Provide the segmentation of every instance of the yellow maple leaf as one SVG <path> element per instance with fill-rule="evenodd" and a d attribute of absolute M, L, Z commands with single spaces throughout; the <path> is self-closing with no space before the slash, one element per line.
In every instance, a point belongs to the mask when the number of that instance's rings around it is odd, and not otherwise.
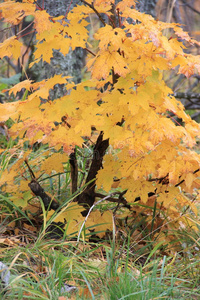
<path fill-rule="evenodd" d="M 89 14 L 93 14 L 94 12 L 94 10 L 90 7 L 87 5 L 78 5 L 72 9 L 68 14 L 68 18 L 71 22 L 72 19 L 76 19 L 77 21 L 81 19 L 79 18 L 87 18 Z M 88 3 L 93 4 L 96 9 L 97 9 L 98 13 L 105 13 L 108 15 L 112 14 L 111 13 L 110 11 L 112 6 L 111 7 L 111 3 L 113 3 L 113 0 L 96 0 L 94 4 L 94 1 L 89 0 Z"/>
<path fill-rule="evenodd" d="M 193 44 L 198 44 L 196 45 L 200 46 L 200 42 L 197 41 L 191 38 L 187 32 L 183 30 L 180 26 L 174 26 L 175 33 L 177 36 L 183 40 L 186 40 L 188 43 Z"/>
<path fill-rule="evenodd" d="M 76 236 L 78 235 L 82 224 L 85 220 L 81 213 L 84 210 L 83 207 L 73 202 L 68 204 L 66 208 L 62 211 L 57 213 L 53 219 L 53 222 L 61 222 L 66 225 L 64 227 L 68 236 L 72 234 Z M 85 227 L 86 231 L 84 232 L 88 235 L 92 231 L 98 232 L 96 233 L 99 237 L 103 237 L 105 234 L 106 230 L 108 230 L 112 231 L 113 229 L 113 217 L 111 212 L 107 211 L 102 214 L 98 211 L 94 211 L 96 212 L 91 212 L 86 222 Z M 47 219 L 48 221 L 52 217 L 55 212 L 52 210 L 50 210 L 47 215 Z"/>
<path fill-rule="evenodd" d="M 191 190 L 192 193 L 191 187 L 193 183 L 196 178 L 195 174 L 191 173 L 187 173 L 189 174 L 186 174 L 185 179 L 185 183 L 188 190 Z"/>
<path fill-rule="evenodd" d="M 58 212 L 56 216 L 53 218 L 53 222 L 61 222 L 66 225 L 65 226 L 66 231 L 67 235 L 75 234 L 77 236 L 83 222 L 85 218 L 82 216 L 81 211 L 85 210 L 83 208 L 83 207 L 73 202 L 74 203 L 69 203 L 65 209 L 60 212 Z M 52 210 L 50 210 L 47 215 L 47 220 L 48 220 L 52 217 L 55 212 Z"/>
<path fill-rule="evenodd" d="M 44 10 L 36 11 L 34 14 L 34 22 L 35 28 L 38 34 L 40 34 L 45 31 L 50 31 L 52 27 L 52 23 L 53 24 L 48 13 Z"/>
<path fill-rule="evenodd" d="M 25 16 L 30 15 L 34 15 L 36 7 L 35 4 L 27 3 L 15 3 L 12 1 L 5 1 L 5 2 L 0 4 L 1 16 L 3 19 L 4 17 L 4 21 L 12 24 L 15 25 L 19 24 L 22 21 Z"/>
<path fill-rule="evenodd" d="M 16 97 L 16 93 L 20 91 L 21 91 L 22 88 L 24 88 L 28 90 L 29 92 L 32 86 L 32 81 L 28 79 L 26 80 L 25 80 L 21 82 L 20 82 L 14 86 L 9 90 L 9 96 L 12 92 Z"/>
<path fill-rule="evenodd" d="M 21 180 L 20 182 L 19 189 L 17 189 L 21 192 L 28 191 L 30 191 L 29 185 L 28 187 L 29 181 L 27 180 Z"/>
<path fill-rule="evenodd" d="M 65 154 L 59 153 L 55 153 L 50 156 L 51 157 L 46 158 L 42 164 L 40 171 L 45 171 L 45 173 L 50 175 L 51 174 L 53 170 L 57 172 L 63 172 L 63 163 L 67 161 L 68 159 L 67 155 Z"/>
<path fill-rule="evenodd" d="M 78 17 L 79 19 L 79 21 L 81 17 L 86 18 L 87 18 L 89 14 L 93 13 L 94 11 L 88 6 L 82 5 L 78 5 L 74 7 L 68 14 L 68 18 L 70 21 L 74 20 L 78 21 Z"/>
<path fill-rule="evenodd" d="M 113 216 L 111 212 L 110 211 L 106 211 L 102 215 L 98 209 L 90 214 L 88 219 L 86 223 L 86 228 L 92 231 L 94 230 L 96 235 L 100 237 L 101 239 L 104 235 L 105 237 L 105 232 L 108 230 L 113 231 Z"/>
<path fill-rule="evenodd" d="M 94 38 L 97 40 L 99 40 L 99 47 L 101 50 L 105 50 L 110 47 L 109 46 L 110 44 L 115 47 L 116 50 L 120 49 L 122 46 L 122 41 L 126 39 L 126 35 L 123 29 L 119 28 L 115 28 L 113 29 L 110 25 L 106 25 L 106 26 L 101 28 L 95 33 Z"/>
<path fill-rule="evenodd" d="M 104 159 L 106 164 L 107 164 L 107 167 L 98 171 L 97 179 L 96 183 L 98 188 L 99 189 L 103 188 L 105 190 L 103 191 L 109 192 L 111 188 L 113 181 L 113 176 L 111 175 L 113 170 L 113 159 L 108 155 L 106 155 Z"/>
<path fill-rule="evenodd" d="M 37 44 L 36 48 L 37 48 L 35 52 L 34 51 L 34 55 L 35 59 L 43 58 L 47 63 L 51 63 L 50 62 L 51 57 L 53 57 L 53 45 L 52 43 L 52 47 L 49 42 L 44 41 L 40 44 Z M 55 39 L 54 42 L 55 44 Z M 53 44 L 53 41 L 52 42 Z"/>
<path fill-rule="evenodd" d="M 10 200 L 14 203 L 15 203 L 16 206 L 21 207 L 23 208 L 27 206 L 28 202 L 32 197 L 31 191 L 30 190 L 25 192 L 16 191 L 10 198 Z"/>
<path fill-rule="evenodd" d="M 152 16 L 147 14 L 142 13 L 138 11 L 127 6 L 126 6 L 123 11 L 122 14 L 123 17 L 127 18 L 131 18 L 136 21 L 136 20 L 140 21 L 140 22 L 145 24 L 146 28 L 153 26 L 154 27 L 153 25 L 155 21 L 154 20 Z"/>
<path fill-rule="evenodd" d="M 4 171 L 0 179 L 0 186 L 1 186 L 6 184 L 8 186 L 12 185 L 16 176 L 17 176 L 16 171 L 17 170 L 11 169 L 7 170 L 4 170 Z"/>
<path fill-rule="evenodd" d="M 14 119 L 13 120 L 17 119 L 17 118 L 19 115 L 18 109 L 19 105 L 19 102 L 13 102 L 11 103 L 5 103 L 0 105 L 0 122 L 2 122 L 6 121 L 10 118 Z"/>
<path fill-rule="evenodd" d="M 67 38 L 70 40 L 70 45 L 73 51 L 76 47 L 82 47 L 82 48 L 86 47 L 86 45 L 89 33 L 86 27 L 88 24 L 89 23 L 85 20 L 81 20 L 73 19 L 71 21 L 70 19 L 70 24 L 68 26 L 65 30 L 65 31 L 68 35 L 70 38 L 71 39 Z"/>
<path fill-rule="evenodd" d="M 49 94 L 49 90 L 53 88 L 56 84 L 65 84 L 67 79 L 69 78 L 68 76 L 62 77 L 61 73 L 60 75 L 55 75 L 52 77 L 48 79 L 46 79 L 39 83 L 39 86 L 38 83 L 36 83 L 33 84 L 33 88 L 36 88 L 37 86 L 40 88 L 36 91 L 35 91 L 34 95 L 39 96 L 37 97 L 42 97 L 43 99 L 47 99 Z"/>
<path fill-rule="evenodd" d="M 193 63 L 189 63 L 187 60 L 187 64 L 185 66 L 181 66 L 179 69 L 179 73 L 178 71 L 179 74 L 183 74 L 188 78 L 192 76 L 194 74 L 195 70 L 195 64 Z"/>
<path fill-rule="evenodd" d="M 64 55 L 68 53 L 70 45 L 70 39 L 66 37 L 66 32 L 65 34 L 66 29 L 64 26 L 57 21 L 58 22 L 52 23 L 51 21 L 50 25 L 51 27 L 47 30 L 42 31 L 42 30 L 38 33 L 36 35 L 37 40 L 39 41 L 37 44 L 36 50 L 34 53 L 35 59 L 37 60 L 41 58 L 46 61 L 50 63 L 50 60 L 53 55 L 53 49 L 56 49 L 61 51 Z M 38 21 L 39 23 L 39 18 Z"/>
<path fill-rule="evenodd" d="M 32 118 L 32 119 L 36 117 L 36 115 L 39 119 L 39 115 L 41 115 L 39 108 L 41 102 L 39 98 L 37 97 L 35 97 L 31 100 L 19 101 L 18 112 L 20 112 L 21 118 L 21 120 L 24 120 L 28 118 Z"/>
<path fill-rule="evenodd" d="M 121 2 L 117 3 L 116 8 L 120 10 L 118 11 L 123 11 L 128 7 L 135 7 L 135 2 L 138 2 L 134 0 L 122 0 L 124 1 L 119 1 Z"/>
<path fill-rule="evenodd" d="M 73 150 L 76 144 L 77 145 L 81 146 L 83 142 L 83 138 L 75 133 L 74 129 L 72 128 L 66 128 L 62 126 L 61 125 L 58 129 L 50 132 L 49 133 L 43 140 L 44 144 L 46 142 L 48 142 L 50 146 L 63 145 L 63 150 L 68 153 L 70 154 Z"/>
<path fill-rule="evenodd" d="M 129 68 L 124 58 L 116 51 L 105 51 L 97 56 L 97 58 L 91 59 L 87 64 L 88 69 L 91 70 L 93 78 L 100 79 L 106 79 L 109 75 L 110 71 L 113 69 L 115 73 L 119 75 L 120 76 L 125 77 L 129 72 Z M 101 68 L 103 64 L 104 68 Z"/>
<path fill-rule="evenodd" d="M 5 56 L 12 57 L 17 60 L 21 55 L 21 50 L 22 46 L 23 46 L 21 42 L 20 43 L 16 37 L 17 36 L 12 36 L 4 41 L 4 42 L 0 44 L 0 58 L 3 58 Z"/>

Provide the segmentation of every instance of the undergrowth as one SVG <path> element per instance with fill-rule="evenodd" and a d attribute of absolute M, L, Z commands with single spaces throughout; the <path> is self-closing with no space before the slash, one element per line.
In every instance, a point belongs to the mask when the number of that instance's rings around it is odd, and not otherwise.
<path fill-rule="evenodd" d="M 171 233 L 178 238 L 171 243 L 166 244 L 162 241 L 151 238 L 154 226 L 154 219 L 149 223 L 137 218 L 126 223 L 126 220 L 113 219 L 113 232 L 109 232 L 101 239 L 93 235 L 93 229 L 88 236 L 84 227 L 77 241 L 78 232 L 70 236 L 66 235 L 66 230 L 62 230 L 62 237 L 52 237 L 47 229 L 54 223 L 55 218 L 59 211 L 47 220 L 45 210 L 42 202 L 38 200 L 35 212 L 33 208 L 35 199 L 30 199 L 28 209 L 22 209 L 13 203 L 8 194 L 0 194 L 1 218 L 0 261 L 6 265 L 11 273 L 8 286 L 2 286 L 1 293 L 1 299 L 46 299 L 50 300 L 81 299 L 104 299 L 108 300 L 129 299 L 149 300 L 154 299 L 198 299 L 200 295 L 200 259 L 198 254 L 200 247 L 200 232 L 182 230 Z M 69 165 L 65 164 L 63 173 L 49 175 L 44 173 L 39 180 L 50 194 L 54 194 L 63 209 L 69 202 L 73 202 L 74 195 L 67 197 L 70 193 L 70 176 Z M 8 147 L 2 155 L 1 168 L 7 168 L 15 159 L 15 153 L 10 154 Z M 80 186 L 87 173 L 87 159 L 79 162 Z M 115 206 L 105 202 L 96 206 L 103 211 L 114 210 Z M 47 155 L 45 146 L 36 151 L 32 159 Z M 34 171 L 38 170 L 36 166 Z"/>
<path fill-rule="evenodd" d="M 200 263 L 200 259 L 191 251 L 193 247 L 187 249 L 188 255 L 184 252 L 176 253 L 174 257 L 158 254 L 152 254 L 154 249 L 149 253 L 144 264 L 139 263 L 135 256 L 131 254 L 128 248 L 129 244 L 122 250 L 120 244 L 114 243 L 110 240 L 103 243 L 89 243 L 81 241 L 78 245 L 76 241 L 52 240 L 40 239 L 36 238 L 34 243 L 28 244 L 20 244 L 13 247 L 9 247 L 5 245 L 1 249 L 1 261 L 8 266 L 11 273 L 9 286 L 5 287 L 1 292 L 1 299 L 101 299 L 150 299 L 197 299 L 200 295 L 199 283 L 200 275 L 199 267 Z M 71 291 L 67 292 L 67 288 L 71 287 Z"/>

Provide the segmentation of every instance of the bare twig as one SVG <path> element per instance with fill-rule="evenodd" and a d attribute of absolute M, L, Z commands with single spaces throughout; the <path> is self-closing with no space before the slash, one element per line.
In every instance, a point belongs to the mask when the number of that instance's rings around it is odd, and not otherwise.
<path fill-rule="evenodd" d="M 115 193 L 111 193 L 113 194 L 110 194 L 106 196 L 102 199 L 101 199 L 91 206 L 88 212 L 82 225 L 79 231 L 79 233 L 77 239 L 77 245 L 79 242 L 81 233 L 86 222 L 91 212 L 95 206 L 106 200 L 110 198 L 112 198 L 113 195 L 115 195 Z"/>
<path fill-rule="evenodd" d="M 200 100 L 200 93 L 189 93 L 185 92 L 187 93 L 181 92 L 175 92 L 174 95 L 174 97 L 178 98 L 182 99 L 181 98 L 189 100 L 193 99 L 197 99 Z"/>
<path fill-rule="evenodd" d="M 80 1 L 90 7 L 95 13 L 98 17 L 101 22 L 102 22 L 105 27 L 106 25 L 106 23 L 105 22 L 98 11 L 96 9 L 94 6 L 94 5 L 91 4 L 84 0 L 80 0 Z"/>
<path fill-rule="evenodd" d="M 159 178 L 152 178 L 147 181 L 151 181 L 149 182 L 153 181 L 158 181 L 160 183 L 164 184 L 168 184 L 169 182 L 168 175 L 169 175 L 168 173 L 165 177 Z M 182 184 L 185 180 L 184 178 L 183 180 L 182 180 L 178 183 L 174 186 L 177 187 Z M 195 174 L 200 171 L 200 169 L 196 169 L 192 174 Z M 148 193 L 148 197 L 152 196 L 154 193 Z M 181 177 L 182 176 L 179 176 L 179 180 Z M 140 200 L 139 198 L 138 196 L 138 200 Z"/>
<path fill-rule="evenodd" d="M 34 34 L 35 36 L 35 31 L 34 31 L 27 46 L 25 51 L 22 56 L 22 66 L 24 64 L 24 60 L 25 56 L 28 52 L 28 51 L 30 48 L 31 44 L 33 40 Z"/>
<path fill-rule="evenodd" d="M 178 183 L 174 186 L 177 187 L 180 185 L 184 182 L 185 182 L 185 179 L 182 180 Z M 200 171 L 200 169 L 198 169 L 194 171 L 193 174 L 194 174 Z"/>
<path fill-rule="evenodd" d="M 85 50 L 94 56 L 96 56 L 96 54 L 89 49 L 88 48 L 84 48 Z"/>
<path fill-rule="evenodd" d="M 28 168 L 29 172 L 31 176 L 31 179 L 35 178 L 34 179 L 36 178 L 33 171 L 32 170 L 28 163 L 28 161 L 26 158 L 24 161 Z"/>
<path fill-rule="evenodd" d="M 33 25 L 34 21 L 33 21 L 26 26 L 26 27 L 19 31 L 16 35 L 18 38 L 22 37 L 21 33 L 22 33 L 27 30 L 27 29 Z"/>
<path fill-rule="evenodd" d="M 197 10 L 187 2 L 185 1 L 187 0 L 182 0 L 182 1 L 184 4 L 185 5 L 195 12 L 196 13 L 200 14 L 200 11 Z"/>
<path fill-rule="evenodd" d="M 115 203 L 122 204 L 126 207 L 130 209 L 130 205 L 128 205 L 126 199 L 125 200 L 124 196 L 127 191 L 127 189 L 122 192 L 115 192 L 111 195 L 116 195 L 119 197 L 117 198 L 111 197 L 107 198 L 107 201 Z M 99 198 L 103 198 L 106 196 L 104 195 L 99 193 L 95 193 L 95 197 Z"/>

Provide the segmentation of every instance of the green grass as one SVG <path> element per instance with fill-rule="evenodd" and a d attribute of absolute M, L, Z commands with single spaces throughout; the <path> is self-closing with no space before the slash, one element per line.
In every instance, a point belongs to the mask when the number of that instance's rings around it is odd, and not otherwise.
<path fill-rule="evenodd" d="M 59 297 L 64 296 L 68 299 L 105 299 L 109 300 L 124 299 L 137 299 L 141 300 L 160 299 L 199 299 L 200 295 L 200 289 L 199 285 L 200 279 L 200 259 L 197 252 L 191 256 L 181 253 L 177 253 L 175 258 L 168 256 L 159 254 L 153 255 L 154 249 L 150 252 L 144 265 L 138 264 L 135 256 L 129 253 L 129 243 L 124 246 L 122 255 L 120 246 L 117 242 L 113 240 L 98 244 L 81 242 L 77 245 L 76 241 L 52 240 L 37 238 L 34 243 L 19 245 L 12 248 L 6 247 L 1 252 L 1 261 L 9 267 L 11 273 L 10 284 L 1 295 L 1 299 L 59 299 Z M 78 288 L 69 293 L 64 291 L 64 284 L 68 283 Z"/>
<path fill-rule="evenodd" d="M 200 265 L 199 246 L 200 232 L 190 235 L 185 231 L 178 235 L 182 245 L 181 251 L 165 255 L 166 248 L 162 248 L 162 242 L 157 244 L 146 237 L 144 246 L 140 246 L 131 238 L 132 230 L 126 235 L 118 237 L 118 233 L 113 228 L 113 233 L 106 240 L 95 243 L 91 243 L 80 240 L 78 244 L 76 239 L 70 240 L 70 237 L 66 236 L 58 240 L 50 239 L 45 230 L 50 223 L 44 220 L 45 226 L 42 227 L 40 233 L 32 233 L 29 238 L 23 231 L 21 235 L 17 236 L 13 246 L 9 246 L 1 240 L 0 251 L 0 261 L 7 265 L 11 273 L 10 284 L 1 292 L 0 299 L 59 299 L 62 295 L 66 299 L 103 299 L 107 300 L 130 299 L 148 300 L 157 299 L 199 299 L 200 295 Z M 71 292 L 66 292 L 65 287 L 66 283 L 78 287 Z M 10 214 L 17 208 L 7 202 Z M 7 196 L 1 196 L 2 202 Z M 4 206 L 4 215 L 6 212 L 6 206 Z M 25 219 L 26 215 L 22 215 L 21 218 Z M 26 236 L 28 240 L 23 240 Z M 20 207 L 18 211 L 20 216 Z"/>

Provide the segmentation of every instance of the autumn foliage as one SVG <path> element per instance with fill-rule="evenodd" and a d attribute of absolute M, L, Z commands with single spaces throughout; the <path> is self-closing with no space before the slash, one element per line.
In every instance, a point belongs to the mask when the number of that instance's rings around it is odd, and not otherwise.
<path fill-rule="evenodd" d="M 0 4 L 1 17 L 4 22 L 13 26 L 19 24 L 25 16 L 32 15 L 34 19 L 34 26 L 36 37 L 34 60 L 29 67 L 41 60 L 50 63 L 54 48 L 65 54 L 79 46 L 88 49 L 87 67 L 90 77 L 76 85 L 69 78 L 58 75 L 40 82 L 32 82 L 28 78 L 8 90 L 15 96 L 22 88 L 30 92 L 25 99 L 0 105 L 0 122 L 4 122 L 10 118 L 15 122 L 8 132 L 12 139 L 17 139 L 18 143 L 9 153 L 15 153 L 15 160 L 11 167 L 5 169 L 0 179 L 3 192 L 10 192 L 12 201 L 18 206 L 25 207 L 32 196 L 29 184 L 31 177 L 24 178 L 24 173 L 27 168 L 23 161 L 27 159 L 37 178 L 42 174 L 52 174 L 56 172 L 63 172 L 64 165 L 70 158 L 77 146 L 81 148 L 86 142 L 97 147 L 96 141 L 109 143 L 102 154 L 103 168 L 99 167 L 98 174 L 93 174 L 94 179 L 90 187 L 97 200 L 99 190 L 105 195 L 112 194 L 109 200 L 120 207 L 115 212 L 117 218 L 126 218 L 131 220 L 141 215 L 146 216 L 146 224 L 152 224 L 153 217 L 154 238 L 162 240 L 168 230 L 194 226 L 188 211 L 193 212 L 193 219 L 197 213 L 194 199 L 198 199 L 200 156 L 194 150 L 200 130 L 200 126 L 187 115 L 181 102 L 176 100 L 172 91 L 163 80 L 163 72 L 172 69 L 187 77 L 200 72 L 200 57 L 187 54 L 184 50 L 186 44 L 199 44 L 194 40 L 176 24 L 169 24 L 154 20 L 151 16 L 134 10 L 135 0 L 123 0 L 116 4 L 114 0 L 83 1 L 65 16 L 52 17 L 30 0 L 21 2 L 7 1 Z M 22 42 L 19 36 L 12 35 L 0 45 L 0 58 L 6 56 L 12 59 L 18 59 L 21 55 Z M 112 229 L 112 214 L 109 210 L 103 214 L 96 210 L 87 222 L 89 226 L 100 223 L 108 224 L 98 230 Z M 98 43 L 98 50 L 89 41 L 89 16 L 95 13 L 99 15 L 101 26 L 93 37 Z M 61 98 L 51 101 L 48 92 L 57 84 L 64 84 L 68 93 Z M 49 145 L 54 151 L 41 152 L 41 156 L 33 157 L 32 152 L 36 142 Z M 79 226 L 84 219 L 81 213 L 82 206 L 73 212 L 79 222 L 73 221 L 68 228 L 70 233 L 75 231 L 74 226 Z M 72 202 L 68 210 L 63 211 L 64 216 L 59 212 L 59 220 L 70 219 L 70 212 L 77 204 Z M 25 151 L 22 146 L 25 142 L 29 142 L 29 149 Z M 77 198 L 79 204 L 84 204 L 84 199 Z M 170 36 L 163 34 L 169 28 Z M 94 205 L 85 199 L 85 204 Z"/>

